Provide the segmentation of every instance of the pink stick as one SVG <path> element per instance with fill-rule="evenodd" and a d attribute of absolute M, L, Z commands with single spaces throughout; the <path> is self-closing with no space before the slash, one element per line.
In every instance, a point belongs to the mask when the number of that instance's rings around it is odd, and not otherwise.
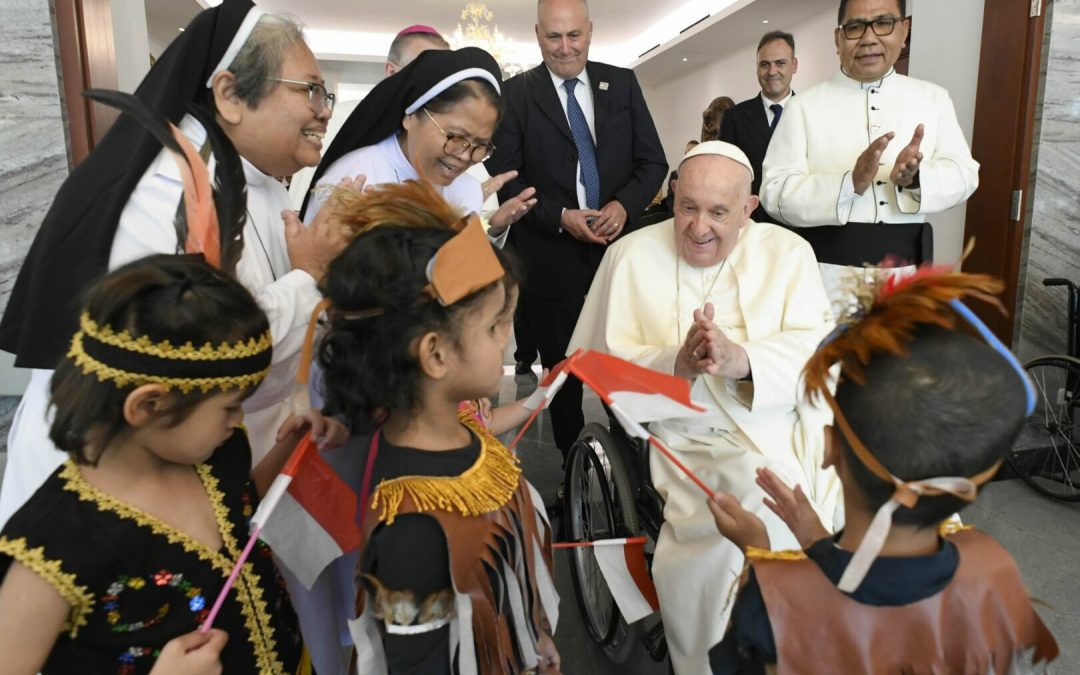
<path fill-rule="evenodd" d="M 561 542 L 552 544 L 552 549 L 567 549 L 589 547 L 593 546 L 595 542 Z M 628 545 L 644 544 L 647 538 L 643 536 L 626 538 L 625 544 Z"/>
<path fill-rule="evenodd" d="M 204 633 L 208 632 L 211 628 L 213 622 L 220 610 L 230 590 L 234 584 L 243 566 L 250 554 L 262 528 L 256 526 L 249 539 L 239 558 L 235 564 L 227 580 L 225 585 L 217 597 L 211 610 L 203 624 L 199 627 L 199 632 Z"/>

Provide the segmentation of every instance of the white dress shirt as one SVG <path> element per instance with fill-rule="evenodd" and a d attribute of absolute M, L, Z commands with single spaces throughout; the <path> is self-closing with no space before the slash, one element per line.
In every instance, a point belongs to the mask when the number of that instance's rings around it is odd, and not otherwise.
<path fill-rule="evenodd" d="M 794 94 L 793 90 L 789 90 L 789 94 L 780 101 L 773 101 L 766 97 L 764 93 L 759 94 L 765 110 L 766 120 L 769 126 L 772 126 L 775 114 L 771 109 L 772 105 L 778 104 L 784 109 L 790 99 Z"/>

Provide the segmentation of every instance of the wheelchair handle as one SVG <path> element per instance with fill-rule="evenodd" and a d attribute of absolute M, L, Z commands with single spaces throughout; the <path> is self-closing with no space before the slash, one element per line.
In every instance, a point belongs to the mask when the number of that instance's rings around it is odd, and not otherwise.
<path fill-rule="evenodd" d="M 1062 278 L 1048 278 L 1043 281 L 1043 285 L 1047 287 L 1060 286 L 1066 286 L 1075 292 L 1076 286 L 1070 280 Z"/>

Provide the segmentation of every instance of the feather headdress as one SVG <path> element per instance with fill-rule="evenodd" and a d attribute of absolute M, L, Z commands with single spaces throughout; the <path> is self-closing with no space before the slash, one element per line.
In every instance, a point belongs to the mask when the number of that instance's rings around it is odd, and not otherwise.
<path fill-rule="evenodd" d="M 907 346 L 919 325 L 932 325 L 954 330 L 960 320 L 980 334 L 1016 371 L 1024 383 L 1027 396 L 1027 414 L 1031 413 L 1035 400 L 1034 388 L 1018 360 L 960 300 L 967 297 L 977 298 L 1004 310 L 996 296 L 1003 288 L 1003 283 L 989 276 L 954 272 L 950 268 L 928 267 L 907 278 L 888 280 L 873 293 L 857 294 L 862 301 L 852 316 L 841 319 L 837 328 L 824 340 L 804 369 L 805 395 L 812 400 L 824 399 L 834 413 L 836 425 L 855 457 L 878 478 L 896 487 L 892 497 L 879 508 L 838 584 L 839 590 L 850 593 L 856 590 L 883 547 L 891 528 L 893 514 L 902 506 L 912 508 L 922 496 L 949 495 L 968 502 L 975 500 L 978 488 L 996 473 L 1000 462 L 973 476 L 932 477 L 906 481 L 894 475 L 858 437 L 832 394 L 830 368 L 839 363 L 841 376 L 861 386 L 865 383 L 864 370 L 876 354 L 906 356 L 909 352 Z"/>
<path fill-rule="evenodd" d="M 906 344 L 918 326 L 925 324 L 953 329 L 960 317 L 952 303 L 966 297 L 976 298 L 1005 311 L 997 297 L 1004 287 L 1002 282 L 988 275 L 955 273 L 950 268 L 928 267 L 905 279 L 890 278 L 874 292 L 862 294 L 860 306 L 850 316 L 839 319 L 837 327 L 823 342 L 807 363 L 804 372 L 805 395 L 815 400 L 828 391 L 830 368 L 837 363 L 841 364 L 843 375 L 859 384 L 863 383 L 862 372 L 874 354 L 906 355 Z"/>

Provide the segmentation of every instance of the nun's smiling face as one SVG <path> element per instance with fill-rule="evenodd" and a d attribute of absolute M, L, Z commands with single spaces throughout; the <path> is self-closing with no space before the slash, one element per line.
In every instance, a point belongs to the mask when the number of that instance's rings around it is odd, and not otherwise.
<path fill-rule="evenodd" d="M 429 112 L 423 109 L 402 119 L 405 132 L 400 138 L 402 150 L 421 177 L 436 185 L 448 186 L 471 166 L 483 158 L 484 151 L 476 148 L 489 144 L 498 121 L 498 110 L 487 99 L 468 95 L 442 112 Z M 467 149 L 462 142 L 447 142 L 452 138 L 465 139 L 470 145 Z M 455 145 L 460 147 L 456 153 L 447 152 L 455 149 Z M 474 162 L 474 156 L 482 156 Z"/>
<path fill-rule="evenodd" d="M 314 166 L 319 163 L 330 110 L 313 102 L 308 85 L 278 82 L 264 99 L 254 108 L 246 108 L 237 129 L 239 136 L 230 134 L 240 153 L 264 173 L 278 177 L 291 175 L 304 167 Z M 286 50 L 279 79 L 300 82 L 324 83 L 314 56 L 305 44 L 295 44 Z"/>

